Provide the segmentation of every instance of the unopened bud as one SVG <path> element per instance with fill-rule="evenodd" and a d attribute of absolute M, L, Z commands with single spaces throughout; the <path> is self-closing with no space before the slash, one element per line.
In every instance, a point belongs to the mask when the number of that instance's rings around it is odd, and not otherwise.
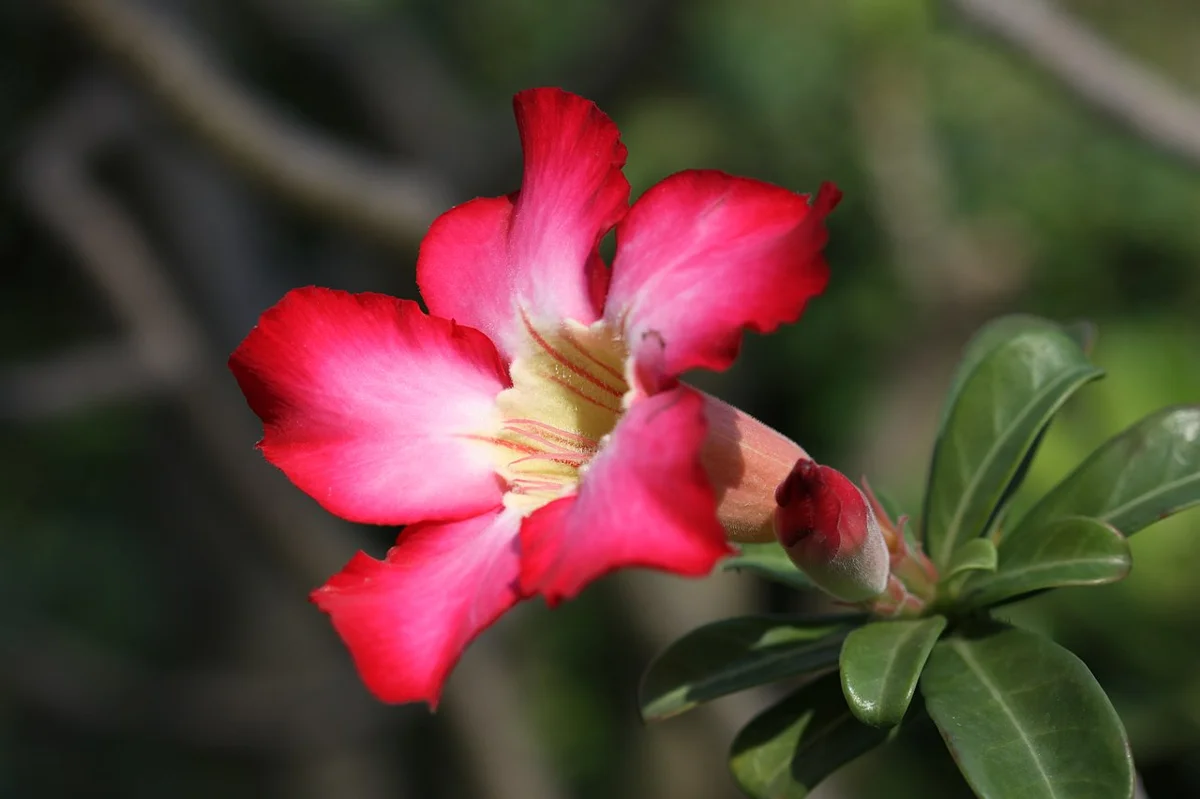
<path fill-rule="evenodd" d="M 878 521 L 861 491 L 841 473 L 808 459 L 800 459 L 776 490 L 775 533 L 792 561 L 820 588 L 837 598 L 849 602 L 859 602 L 876 597 L 887 588 L 889 573 L 889 553 Z"/>

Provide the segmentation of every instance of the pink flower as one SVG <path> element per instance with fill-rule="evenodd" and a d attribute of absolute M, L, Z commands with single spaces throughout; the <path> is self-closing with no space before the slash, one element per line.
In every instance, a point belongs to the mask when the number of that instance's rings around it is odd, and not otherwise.
<path fill-rule="evenodd" d="M 803 450 L 752 418 L 678 381 L 691 368 L 725 369 L 737 355 L 743 328 L 765 332 L 794 319 L 827 282 L 823 220 L 840 195 L 826 184 L 814 200 L 774 186 L 713 171 L 688 171 L 663 179 L 629 208 L 629 185 L 621 172 L 627 154 L 614 124 L 588 100 L 552 88 L 518 93 L 513 103 L 525 158 L 522 189 L 514 195 L 466 202 L 435 220 L 419 251 L 418 282 L 430 316 L 409 300 L 312 288 L 293 290 L 265 314 L 231 358 L 231 367 L 252 408 L 264 422 L 263 455 L 328 510 L 351 521 L 406 526 L 383 562 L 360 553 L 312 596 L 347 644 L 368 687 L 383 701 L 437 701 L 445 678 L 468 642 L 520 599 L 539 594 L 553 605 L 614 568 L 639 566 L 699 577 L 730 551 L 725 538 L 760 539 L 771 537 L 772 494 Z M 611 272 L 598 254 L 599 239 L 616 226 L 617 250 Z"/>

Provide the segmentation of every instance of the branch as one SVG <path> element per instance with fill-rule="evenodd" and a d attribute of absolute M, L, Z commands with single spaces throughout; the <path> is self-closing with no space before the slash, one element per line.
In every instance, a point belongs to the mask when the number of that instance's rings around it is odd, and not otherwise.
<path fill-rule="evenodd" d="M 131 119 L 119 95 L 94 82 L 77 89 L 34 130 L 31 143 L 18 163 L 17 176 L 32 211 L 75 254 L 78 265 L 113 309 L 144 368 L 175 389 L 174 394 L 198 440 L 234 493 L 256 520 L 283 563 L 307 585 L 314 585 L 344 561 L 356 538 L 348 527 L 329 522 L 255 456 L 249 445 L 258 435 L 234 382 L 212 367 L 224 359 L 212 350 L 203 327 L 167 277 L 167 272 L 133 219 L 87 172 L 87 161 L 130 132 Z"/>
<path fill-rule="evenodd" d="M 412 21 L 400 13 L 387 20 L 358 18 L 338 12 L 331 3 L 312 0 L 252 0 L 255 9 L 269 20 L 271 30 L 287 37 L 341 73 L 359 96 L 362 105 L 388 139 L 429 161 L 458 188 L 485 188 L 510 175 L 522 157 L 517 138 L 512 135 L 512 118 L 508 108 L 477 110 L 453 68 L 420 35 Z M 668 36 L 684 0 L 619 0 L 609 4 L 608 13 L 568 59 L 545 74 L 544 79 L 601 102 L 632 79 L 638 79 L 661 41 Z"/>
<path fill-rule="evenodd" d="M 109 301 L 126 328 L 145 367 L 157 374 L 171 376 L 174 395 L 199 443 L 230 490 L 258 524 L 253 525 L 291 577 L 306 587 L 319 584 L 363 542 L 363 535 L 329 517 L 254 454 L 249 444 L 257 435 L 246 405 L 227 373 L 212 368 L 217 359 L 200 324 L 130 215 L 87 174 L 88 161 L 115 140 L 130 136 L 130 116 L 116 94 L 93 84 L 73 93 L 39 125 L 19 164 L 20 185 L 33 211 L 76 255 L 80 267 Z M 480 749 L 502 753 L 507 764 L 502 773 L 487 773 L 485 797 L 553 799 L 558 795 L 553 776 L 529 742 L 520 717 L 492 696 L 489 704 L 470 694 L 456 702 L 454 685 L 446 694 L 453 703 L 450 718 L 478 758 Z M 78 672 L 68 667 L 83 662 L 63 648 L 44 648 L 50 655 L 19 670 L 43 703 L 67 713 L 78 708 L 97 718 L 137 684 L 134 670 L 98 661 L 99 676 L 112 675 L 109 689 L 76 697 L 71 694 Z M 214 687 L 213 697 L 235 697 L 244 692 L 248 724 L 275 711 L 276 702 L 293 709 L 301 702 L 291 693 L 278 697 L 292 682 L 271 691 L 269 678 Z M 513 694 L 508 664 L 502 654 L 486 647 L 472 653 L 466 676 L 454 683 L 489 687 L 504 698 Z M 206 700 L 201 685 L 191 684 L 162 694 L 154 702 L 165 713 L 194 700 L 197 722 L 184 733 L 197 738 L 222 735 L 220 727 L 205 727 L 214 706 L 221 714 L 234 712 Z M 506 727 L 498 731 L 487 715 L 500 706 Z M 329 685 L 331 713 L 341 707 L 337 688 Z M 57 676 L 49 667 L 57 664 L 65 676 L 38 687 L 38 680 Z M 356 776 L 361 777 L 361 754 L 351 746 L 346 755 L 360 763 Z M 265 704 L 260 712 L 252 700 L 261 693 Z M 0 676 L 5 672 L 4 648 L 0 646 Z M 307 682 L 296 693 L 313 690 Z M 490 767 L 494 754 L 480 766 Z M 336 739 L 337 726 L 327 723 Z"/>
<path fill-rule="evenodd" d="M 948 4 L 970 23 L 1002 40 L 1019 51 L 1087 104 L 1133 132 L 1158 149 L 1200 169 L 1200 104 L 1150 70 L 1114 49 L 1101 38 L 1046 0 L 948 0 Z"/>
<path fill-rule="evenodd" d="M 28 620 L 5 619 L 7 628 L 19 631 L 0 643 L 0 676 L 23 700 L 83 728 L 107 731 L 112 729 L 150 731 L 209 748 L 250 748 L 276 751 L 367 740 L 389 719 L 355 684 L 349 669 L 296 668 L 284 673 L 274 670 L 257 673 L 232 670 L 163 676 L 66 631 Z"/>
<path fill-rule="evenodd" d="M 247 93 L 219 71 L 197 44 L 133 0 L 58 0 L 72 22 L 97 43 L 124 61 L 176 116 L 223 154 L 285 197 L 363 229 L 392 245 L 409 247 L 424 234 L 432 219 L 449 205 L 448 192 L 436 179 L 422 172 L 372 160 L 312 134 Z"/>
<path fill-rule="evenodd" d="M 252 5 L 268 21 L 271 30 L 316 55 L 326 68 L 341 73 L 380 132 L 396 147 L 418 155 L 422 161 L 433 164 L 458 187 L 471 186 L 499 164 L 509 165 L 520 156 L 507 103 L 485 113 L 476 109 L 451 68 L 407 20 L 352 15 L 323 0 L 252 0 Z"/>
<path fill-rule="evenodd" d="M 132 346 L 125 342 L 117 341 L 84 345 L 48 357 L 44 360 L 15 366 L 0 374 L 0 421 L 25 421 L 55 417 L 71 413 L 79 409 L 158 393 L 168 387 L 158 374 L 147 368 Z"/>

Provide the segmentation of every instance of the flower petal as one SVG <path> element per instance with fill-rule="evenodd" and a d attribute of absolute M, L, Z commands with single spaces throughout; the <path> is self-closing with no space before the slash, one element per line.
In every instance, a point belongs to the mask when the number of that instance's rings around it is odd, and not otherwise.
<path fill-rule="evenodd" d="M 469 436 L 488 433 L 495 423 L 495 396 L 508 385 L 507 375 L 492 343 L 481 332 L 423 313 L 415 302 L 374 294 L 356 294 L 311 287 L 292 291 L 267 312 L 230 358 L 230 366 L 251 406 L 264 423 L 263 454 L 297 485 L 333 513 L 357 522 L 392 524 L 468 517 L 498 506 L 503 489 L 486 446 Z"/>
<path fill-rule="evenodd" d="M 646 340 L 646 357 L 657 362 L 666 378 L 696 367 L 723 370 L 736 358 L 743 328 L 765 333 L 799 316 L 807 300 L 823 290 L 829 273 L 820 251 L 828 237 L 822 222 L 841 195 L 831 184 L 824 184 L 810 207 L 807 197 L 769 184 L 713 171 L 689 171 L 670 176 L 644 193 L 617 228 L 617 251 L 605 314 L 610 323 L 621 325 L 633 347 Z"/>
<path fill-rule="evenodd" d="M 431 312 L 476 327 L 490 336 L 505 356 L 512 358 L 524 340 L 524 329 L 517 317 L 519 307 L 536 323 L 571 318 L 588 325 L 598 317 L 605 274 L 595 255 L 599 239 L 628 211 L 629 185 L 621 171 L 627 154 L 615 124 L 588 100 L 555 88 L 524 90 L 513 99 L 525 160 L 522 187 L 512 198 L 479 199 L 454 208 L 434 222 L 420 249 L 417 273 L 422 295 Z"/>
<path fill-rule="evenodd" d="M 436 708 L 445 679 L 470 641 L 516 603 L 519 567 L 516 547 L 520 515 L 509 510 L 451 523 L 414 525 L 405 529 L 382 562 L 359 551 L 342 571 L 310 595 L 313 601 L 327 614 L 351 653 L 364 683 L 377 698 L 389 702 L 423 701 Z"/>
<path fill-rule="evenodd" d="M 607 444 L 589 465 L 577 496 L 557 500 L 533 513 L 521 528 L 521 583 L 524 593 L 540 593 L 552 604 L 575 595 L 589 582 L 614 569 L 633 566 L 654 568 L 689 576 L 707 575 L 719 559 L 731 552 L 716 514 L 716 499 L 699 457 L 707 433 L 703 400 L 695 390 L 683 386 L 637 401 L 618 424 Z"/>

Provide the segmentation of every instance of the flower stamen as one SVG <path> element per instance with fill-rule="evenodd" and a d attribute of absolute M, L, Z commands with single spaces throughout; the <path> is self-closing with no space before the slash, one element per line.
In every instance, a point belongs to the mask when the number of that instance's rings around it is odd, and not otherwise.
<path fill-rule="evenodd" d="M 499 429 L 495 435 L 497 471 L 506 483 L 505 505 L 528 513 L 554 499 L 572 493 L 622 414 L 620 402 L 629 389 L 616 365 L 623 364 L 628 352 L 603 322 L 588 326 L 567 320 L 550 330 L 537 330 L 524 311 L 519 314 L 530 339 L 510 366 L 512 386 L 498 394 Z"/>

